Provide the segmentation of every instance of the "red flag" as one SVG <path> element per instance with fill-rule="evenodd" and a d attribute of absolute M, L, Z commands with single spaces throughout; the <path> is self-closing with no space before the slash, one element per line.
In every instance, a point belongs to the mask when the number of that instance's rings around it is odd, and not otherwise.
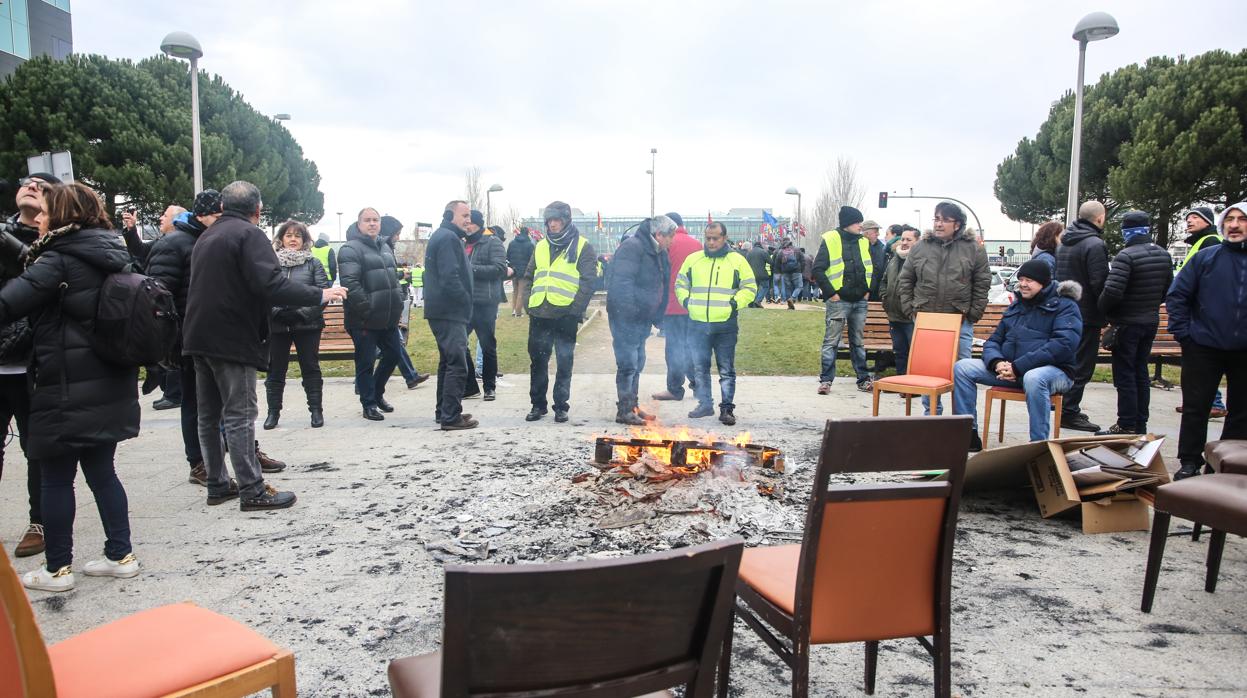
<path fill-rule="evenodd" d="M 602 230 L 603 228 L 601 215 L 599 210 L 597 214 L 597 230 Z"/>
<path fill-rule="evenodd" d="M 713 223 L 714 222 L 712 218 L 711 214 L 708 210 L 707 221 L 708 225 Z"/>

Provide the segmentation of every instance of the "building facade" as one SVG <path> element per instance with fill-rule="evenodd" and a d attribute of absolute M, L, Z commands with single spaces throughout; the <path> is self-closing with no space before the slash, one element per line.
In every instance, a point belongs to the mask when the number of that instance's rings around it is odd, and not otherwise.
<path fill-rule="evenodd" d="M 72 54 L 72 29 L 70 0 L 0 0 L 0 79 L 9 76 L 25 61 L 37 56 L 49 56 L 59 61 Z"/>
<path fill-rule="evenodd" d="M 763 209 L 734 209 L 726 214 L 680 214 L 690 235 L 700 238 L 708 221 L 707 215 L 715 221 L 724 225 L 729 239 L 733 243 L 745 240 L 756 242 L 769 236 L 769 245 L 780 239 L 776 229 L 764 232 Z M 572 222 L 599 254 L 612 255 L 626 233 L 630 233 L 647 216 L 602 217 L 600 230 L 597 217 L 582 215 L 574 209 Z M 524 219 L 521 224 L 544 234 L 544 222 L 537 218 Z M 777 218 L 777 225 L 782 225 L 786 231 L 791 227 L 790 218 Z"/>

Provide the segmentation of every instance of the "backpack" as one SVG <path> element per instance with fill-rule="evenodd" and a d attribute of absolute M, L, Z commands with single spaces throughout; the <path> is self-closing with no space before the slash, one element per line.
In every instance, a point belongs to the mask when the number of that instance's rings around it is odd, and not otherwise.
<path fill-rule="evenodd" d="M 801 271 L 800 263 L 798 259 L 794 248 L 787 247 L 782 250 L 781 255 L 782 264 L 781 268 L 783 273 L 792 273 Z"/>
<path fill-rule="evenodd" d="M 161 281 L 142 274 L 130 272 L 117 272 L 108 275 L 101 286 L 90 343 L 94 353 L 108 363 L 130 367 L 157 365 L 169 359 L 179 339 L 179 322 L 173 295 Z"/>

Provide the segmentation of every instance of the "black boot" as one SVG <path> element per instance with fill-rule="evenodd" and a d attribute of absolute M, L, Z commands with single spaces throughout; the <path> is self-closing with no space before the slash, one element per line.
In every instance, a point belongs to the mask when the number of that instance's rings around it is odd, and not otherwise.
<path fill-rule="evenodd" d="M 310 415 L 310 427 L 317 428 L 323 427 L 324 423 L 323 412 L 323 379 L 319 376 L 312 378 L 304 378 L 303 383 L 307 399 Z"/>
<path fill-rule="evenodd" d="M 725 425 L 731 426 L 736 424 L 736 418 L 732 407 L 721 406 L 720 409 L 719 421 Z"/>
<path fill-rule="evenodd" d="M 617 414 L 615 420 L 618 423 L 633 426 L 643 426 L 647 423 L 643 418 L 636 413 L 632 404 L 625 401 L 617 402 Z"/>
<path fill-rule="evenodd" d="M 266 391 L 268 409 L 266 418 L 263 424 L 263 429 L 268 430 L 275 429 L 278 425 L 282 404 L 284 389 L 284 383 L 274 384 L 266 381 L 265 385 Z"/>

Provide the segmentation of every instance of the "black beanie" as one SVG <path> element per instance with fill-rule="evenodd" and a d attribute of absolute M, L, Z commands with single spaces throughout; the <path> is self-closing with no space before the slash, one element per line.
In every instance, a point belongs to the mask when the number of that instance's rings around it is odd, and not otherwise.
<path fill-rule="evenodd" d="M 1022 264 L 1016 273 L 1016 277 L 1025 277 L 1037 282 L 1046 287 L 1052 281 L 1052 271 L 1048 263 L 1042 260 L 1032 259 Z"/>
<path fill-rule="evenodd" d="M 206 189 L 196 194 L 192 207 L 192 213 L 197 217 L 204 217 L 222 212 L 222 198 L 219 192 L 213 189 Z"/>
<path fill-rule="evenodd" d="M 63 184 L 62 180 L 52 174 L 43 172 L 36 172 L 28 175 L 27 178 L 41 180 L 49 184 Z"/>
<path fill-rule="evenodd" d="M 684 227 L 684 222 L 681 216 L 677 213 L 673 212 L 670 212 L 664 215 L 676 223 L 677 227 Z"/>
<path fill-rule="evenodd" d="M 842 206 L 839 211 L 838 217 L 839 223 L 839 228 L 844 229 L 854 224 L 864 222 L 864 215 L 856 208 L 848 206 Z"/>
<path fill-rule="evenodd" d="M 1124 214 L 1122 220 L 1121 225 L 1123 230 L 1128 229 L 1149 227 L 1150 222 L 1147 214 L 1141 211 L 1133 210 Z"/>
<path fill-rule="evenodd" d="M 1204 219 L 1211 226 L 1216 227 L 1215 217 L 1211 208 L 1206 206 L 1192 208 L 1187 214 L 1187 216 L 1194 214 Z"/>
<path fill-rule="evenodd" d="M 483 214 L 478 210 L 470 210 L 470 222 L 482 228 L 486 227 Z"/>

